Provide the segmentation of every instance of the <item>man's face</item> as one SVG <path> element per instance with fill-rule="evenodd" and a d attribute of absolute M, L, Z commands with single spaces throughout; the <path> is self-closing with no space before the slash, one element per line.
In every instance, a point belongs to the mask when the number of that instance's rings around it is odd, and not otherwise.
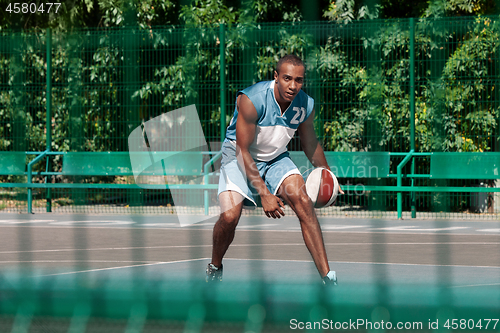
<path fill-rule="evenodd" d="M 295 97 L 301 89 L 304 81 L 305 70 L 303 66 L 296 66 L 290 63 L 284 63 L 281 67 L 279 73 L 275 71 L 274 76 L 276 83 L 275 88 L 275 95 L 278 102 L 281 103 L 292 102 Z"/>

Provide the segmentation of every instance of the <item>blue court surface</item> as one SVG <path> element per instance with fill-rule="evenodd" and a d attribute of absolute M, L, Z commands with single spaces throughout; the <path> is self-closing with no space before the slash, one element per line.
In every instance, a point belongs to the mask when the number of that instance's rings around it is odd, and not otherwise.
<path fill-rule="evenodd" d="M 339 284 L 337 288 L 350 288 L 362 285 L 367 286 L 387 285 L 398 286 L 419 286 L 440 287 L 452 290 L 466 290 L 471 291 L 496 290 L 500 291 L 500 267 L 464 266 L 444 266 L 413 264 L 407 264 L 344 262 L 330 262 L 331 269 L 336 270 Z M 233 283 L 259 281 L 267 283 L 319 284 L 320 280 L 313 263 L 309 261 L 289 260 L 263 260 L 231 259 L 224 259 L 224 282 Z M 75 270 L 67 270 L 56 272 L 39 272 L 35 275 L 44 276 L 63 277 L 73 275 L 85 280 L 124 280 L 132 279 L 137 276 L 145 277 L 152 281 L 172 280 L 183 281 L 194 281 L 203 279 L 206 266 L 210 258 L 150 264 L 130 267 L 118 267 L 107 269 Z"/>
<path fill-rule="evenodd" d="M 5 311 L 17 312 L 16 298 L 6 302 L 10 297 L 17 297 L 37 290 L 35 301 L 54 303 L 53 309 L 65 309 L 59 315 L 70 316 L 82 297 L 100 305 L 94 310 L 101 316 L 127 316 L 138 301 L 147 299 L 157 318 L 182 318 L 195 304 L 202 304 L 207 312 L 206 320 L 246 320 L 249 309 L 256 304 L 264 304 L 270 321 L 286 324 L 294 316 L 308 319 L 316 309 L 330 309 L 340 321 L 362 316 L 371 316 L 382 308 L 390 312 L 392 317 L 425 322 L 441 313 L 445 317 L 469 315 L 473 318 L 492 317 L 500 308 L 500 223 L 496 221 L 422 220 L 393 220 L 320 218 L 324 240 L 331 268 L 337 272 L 339 286 L 325 289 L 303 241 L 298 220 L 290 216 L 277 220 L 256 216 L 242 216 L 235 238 L 224 259 L 224 277 L 222 283 L 207 285 L 204 281 L 206 265 L 210 262 L 214 217 L 193 225 L 181 227 L 174 216 L 85 215 L 67 214 L 0 214 L 0 288 L 6 297 L 2 303 Z"/>
<path fill-rule="evenodd" d="M 30 268 L 34 275 L 78 275 L 92 277 L 116 278 L 141 275 L 150 279 L 174 278 L 185 279 L 202 279 L 211 254 L 211 233 L 216 217 L 210 217 L 205 221 L 185 227 L 180 226 L 175 216 L 154 216 L 50 214 L 23 215 L 18 214 L 0 214 L 1 243 L 0 248 L 0 265 L 8 269 L 20 265 Z M 337 219 L 321 217 L 320 221 L 331 268 L 337 271 L 339 285 L 371 284 L 406 285 L 413 284 L 475 289 L 500 287 L 500 221 L 446 220 L 418 220 Z M 287 216 L 281 219 L 270 219 L 259 216 L 243 216 L 238 226 L 235 239 L 224 259 L 224 281 L 244 281 L 261 280 L 270 282 L 285 281 L 292 283 L 317 283 L 319 276 L 302 239 L 297 217 Z"/>

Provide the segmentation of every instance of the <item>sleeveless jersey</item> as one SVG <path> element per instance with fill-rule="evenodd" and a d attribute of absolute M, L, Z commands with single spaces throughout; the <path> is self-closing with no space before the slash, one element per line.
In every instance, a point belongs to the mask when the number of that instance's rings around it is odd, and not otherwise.
<path fill-rule="evenodd" d="M 309 117 L 313 110 L 314 104 L 314 100 L 304 92 L 300 90 L 286 111 L 281 116 L 281 110 L 275 98 L 274 92 L 275 80 L 267 81 L 257 83 L 243 90 L 238 92 L 237 96 L 244 94 L 248 97 L 255 107 L 258 115 L 258 120 L 256 126 L 256 133 L 254 141 L 249 148 L 249 152 L 254 159 L 260 161 L 270 161 L 278 156 L 287 150 L 287 145 L 294 135 L 299 125 Z M 236 121 L 239 114 L 236 106 L 234 113 L 226 132 L 226 140 L 236 140 Z"/>

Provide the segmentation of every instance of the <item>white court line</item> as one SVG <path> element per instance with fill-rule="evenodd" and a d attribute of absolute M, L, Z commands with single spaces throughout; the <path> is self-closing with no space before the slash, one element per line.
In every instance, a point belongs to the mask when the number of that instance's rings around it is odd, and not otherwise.
<path fill-rule="evenodd" d="M 174 261 L 162 262 L 162 264 L 171 264 L 182 263 L 196 261 L 207 260 L 211 260 L 211 258 L 207 257 L 206 258 L 190 259 L 180 260 Z"/>
<path fill-rule="evenodd" d="M 458 288 L 475 287 L 492 286 L 500 286 L 500 283 L 493 283 L 489 284 L 480 284 L 468 285 L 452 286 L 449 288 Z"/>
<path fill-rule="evenodd" d="M 161 223 L 149 223 L 139 224 L 140 226 L 153 227 L 159 226 L 160 227 L 176 227 L 176 226 L 180 227 L 179 223 L 163 223 L 159 222 Z"/>
<path fill-rule="evenodd" d="M 213 247 L 211 244 L 201 244 L 199 245 L 173 245 L 141 247 L 121 247 L 99 248 L 73 249 L 75 248 L 42 250 L 16 251 L 0 251 L 0 254 L 34 253 L 68 252 L 79 251 L 105 251 L 128 250 L 151 249 L 164 249 L 187 248 Z M 500 245 L 500 242 L 356 242 L 342 243 L 324 243 L 325 246 L 351 246 L 374 245 Z M 231 247 L 252 247 L 275 246 L 306 246 L 303 242 L 301 243 L 276 243 L 242 244 L 231 244 Z"/>
<path fill-rule="evenodd" d="M 167 262 L 157 262 L 137 265 L 121 266 L 104 268 L 87 270 L 58 273 L 43 275 L 39 275 L 39 277 L 53 276 L 64 275 L 74 274 L 85 273 L 95 272 L 99 271 L 112 270 L 127 268 L 143 267 L 147 266 L 151 266 L 155 265 L 164 264 L 179 263 L 195 261 L 203 260 L 207 260 L 210 258 L 200 258 L 196 259 L 192 259 L 182 260 Z"/>
<path fill-rule="evenodd" d="M 475 231 L 482 232 L 496 233 L 500 232 L 500 228 L 495 228 L 491 229 L 479 229 Z"/>
<path fill-rule="evenodd" d="M 67 275 L 72 274 L 84 273 L 101 271 L 117 269 L 138 267 L 149 266 L 164 263 L 162 262 L 155 262 L 157 263 L 152 263 L 136 265 L 122 266 L 105 268 L 88 270 L 76 271 L 60 273 L 50 274 L 44 275 L 40 275 L 40 277 L 49 276 Z"/>
<path fill-rule="evenodd" d="M 364 228 L 369 226 L 359 225 L 355 225 L 351 226 L 347 225 L 341 225 L 337 226 L 333 225 L 324 225 L 326 226 L 321 226 L 322 229 L 331 230 L 352 229 L 350 228 Z"/>
<path fill-rule="evenodd" d="M 338 245 L 338 246 L 343 245 L 357 245 L 355 246 L 364 245 L 500 245 L 500 242 L 382 242 L 378 243 L 372 242 L 361 242 L 357 243 L 325 243 L 325 247 L 327 245 L 331 246 Z M 275 244 L 278 245 L 280 244 Z"/>
<path fill-rule="evenodd" d="M 189 245 L 167 246 L 161 246 L 139 247 L 125 247 L 103 248 L 98 248 L 76 249 L 62 249 L 40 250 L 18 251 L 0 251 L 0 254 L 5 254 L 28 253 L 39 253 L 62 252 L 85 251 L 102 251 L 125 250 L 130 250 L 149 249 L 153 249 L 184 248 L 207 247 L 211 247 L 212 245 L 207 244 L 203 245 Z M 236 244 L 232 246 L 237 246 Z M 250 246 L 252 245 L 247 245 Z"/>
<path fill-rule="evenodd" d="M 470 268 L 481 268 L 496 269 L 500 269 L 500 267 L 496 266 L 478 266 L 456 265 L 439 265 L 421 264 L 399 263 L 390 263 L 368 262 L 362 262 L 340 261 L 329 261 L 329 264 L 333 266 L 335 264 L 356 264 L 379 265 L 389 265 L 412 266 L 416 266 L 439 267 L 447 267 Z M 245 260 L 262 261 L 285 262 L 304 262 L 314 264 L 312 260 L 276 259 L 252 259 L 230 258 L 224 258 L 224 260 Z"/>
<path fill-rule="evenodd" d="M 85 229 L 107 229 L 124 230 L 139 229 L 141 224 L 130 225 L 127 227 L 120 226 L 120 224 L 97 224 L 91 226 L 82 224 L 83 225 L 40 225 L 28 226 L 31 228 L 63 228 L 72 229 L 76 228 Z M 323 233 L 348 233 L 363 234 L 384 233 L 389 234 L 384 231 L 377 228 L 368 228 L 366 231 L 358 229 L 354 230 L 323 230 Z M 427 229 L 417 230 L 408 229 L 400 230 L 393 230 L 389 233 L 393 235 L 436 235 L 436 231 L 440 231 L 448 228 L 444 228 L 431 232 L 420 232 Z M 301 227 L 293 227 L 283 226 L 283 229 L 245 229 L 240 231 L 244 232 L 260 232 L 264 231 L 269 232 L 285 232 L 294 233 L 301 232 Z M 485 231 L 490 233 L 478 234 L 479 230 L 472 230 L 472 232 L 460 232 L 462 233 L 444 232 L 438 234 L 443 235 L 449 235 L 454 236 L 458 235 L 463 236 L 484 236 L 491 235 L 492 231 Z M 194 224 L 183 228 L 179 225 L 178 227 L 150 227 L 144 229 L 155 230 L 192 230 L 198 225 Z M 3 225 L 0 222 L 0 227 L 18 227 L 29 227 L 27 226 L 15 226 L 7 224 Z M 199 230 L 211 231 L 210 229 L 204 228 L 200 228 Z M 461 228 L 470 229 L 473 227 L 462 227 Z M 210 223 L 206 225 L 214 225 Z M 444 230 L 447 231 L 454 231 L 452 230 Z"/>
<path fill-rule="evenodd" d="M 432 267 L 445 267 L 468 268 L 479 268 L 494 269 L 498 270 L 500 267 L 482 266 L 475 266 L 453 265 L 439 265 L 419 264 L 397 263 L 387 263 L 365 262 L 335 262 L 329 261 L 329 263 L 334 270 L 336 264 L 360 264 L 371 265 L 404 266 L 416 266 L 423 267 L 421 266 Z M 283 259 L 285 260 L 277 259 L 251 259 L 229 258 L 224 258 L 227 260 L 244 261 L 242 260 L 251 261 L 278 262 L 292 262 L 309 263 L 314 266 L 314 261 L 302 260 L 291 260 Z M 489 284 L 466 285 L 456 286 L 449 286 L 446 288 L 460 288 L 471 287 L 494 286 L 500 286 L 500 283 L 493 283 Z"/>
<path fill-rule="evenodd" d="M 33 223 L 38 223 L 49 222 L 53 222 L 57 220 L 0 220 L 0 224 L 14 224 Z"/>
<path fill-rule="evenodd" d="M 30 261 L 0 261 L 0 264 L 9 263 L 73 263 L 77 262 L 90 263 L 131 263 L 135 262 L 142 263 L 146 262 L 147 263 L 157 263 L 157 261 L 147 261 L 143 260 L 139 261 L 129 260 L 122 261 L 118 260 L 34 260 Z"/>
<path fill-rule="evenodd" d="M 334 230 L 329 230 L 322 225 L 321 226 L 323 233 L 339 233 L 372 234 L 376 233 L 377 234 L 405 235 L 437 235 L 435 234 L 443 235 L 458 236 L 456 235 L 465 236 L 487 236 L 492 234 L 478 234 L 477 231 L 479 230 L 472 230 L 472 232 L 466 232 L 454 233 L 448 228 L 438 228 L 437 230 L 431 231 L 428 229 L 412 229 L 390 230 L 381 230 L 381 228 L 373 228 L 349 230 L 341 229 Z M 294 233 L 301 232 L 301 228 L 292 226 L 290 227 L 285 227 L 282 229 L 265 229 L 257 230 L 253 229 L 241 230 L 247 232 L 260 232 L 264 231 L 269 232 L 287 232 Z M 473 227 L 456 227 L 462 229 L 470 229 Z M 447 232 L 436 233 L 440 231 L 449 231 Z M 165 228 L 166 231 L 169 228 Z"/>
<path fill-rule="evenodd" d="M 190 262 L 204 260 L 208 260 L 211 258 L 200 258 L 196 259 L 190 259 L 166 262 L 157 262 L 145 264 L 113 267 L 69 272 L 42 275 L 39 277 L 64 275 L 93 272 L 109 270 L 113 270 L 125 268 L 130 268 L 150 266 L 162 264 L 172 264 Z M 397 263 L 386 263 L 364 262 L 333 262 L 329 262 L 333 266 L 336 264 L 354 264 L 375 265 L 414 266 L 441 267 L 477 268 L 481 268 L 500 269 L 500 267 L 480 266 L 449 265 L 439 265 L 419 264 Z M 293 260 L 271 259 L 252 259 L 230 258 L 226 258 L 223 260 L 246 261 L 252 261 L 275 262 L 302 262 L 306 263 L 315 264 L 310 260 Z M 468 287 L 466 286 L 456 286 L 452 288 L 464 287 Z M 496 285 L 495 283 L 490 285 Z M 475 286 L 474 284 L 469 286 Z"/>
<path fill-rule="evenodd" d="M 98 225 L 108 224 L 111 225 L 121 225 L 125 224 L 126 225 L 134 224 L 137 222 L 131 221 L 111 220 L 85 220 L 81 221 L 65 221 L 51 222 L 48 224 L 53 225 L 73 225 L 79 223 L 83 223 L 87 225 L 94 223 Z"/>
<path fill-rule="evenodd" d="M 396 227 L 375 228 L 371 228 L 371 230 L 377 230 L 398 231 L 428 231 L 432 232 L 439 231 L 449 231 L 454 230 L 469 229 L 469 227 L 457 227 L 437 228 L 417 228 L 417 226 L 394 226 Z"/>
<path fill-rule="evenodd" d="M 205 222 L 201 223 L 194 223 L 186 226 L 186 227 L 203 226 L 212 226 L 216 223 L 214 222 Z M 179 224 L 178 225 L 179 227 L 183 227 Z"/>
<path fill-rule="evenodd" d="M 248 225 L 238 226 L 237 229 L 246 229 L 250 228 L 267 227 L 276 226 L 280 224 L 260 224 L 258 225 Z"/>

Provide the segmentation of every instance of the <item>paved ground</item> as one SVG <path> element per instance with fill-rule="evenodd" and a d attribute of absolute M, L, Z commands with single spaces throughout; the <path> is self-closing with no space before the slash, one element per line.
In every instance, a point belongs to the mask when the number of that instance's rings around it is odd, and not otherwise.
<path fill-rule="evenodd" d="M 40 214 L 29 215 L 15 214 L 0 214 L 0 265 L 5 271 L 20 267 L 28 268 L 32 274 L 63 276 L 74 275 L 124 277 L 138 273 L 153 279 L 170 277 L 203 278 L 203 271 L 211 255 L 211 231 L 215 218 L 182 228 L 174 216 L 143 216 Z M 470 221 L 389 220 L 320 218 L 325 242 L 332 268 L 337 271 L 340 284 L 420 284 L 445 285 L 451 288 L 500 288 L 500 222 Z M 225 257 L 225 279 L 256 279 L 311 282 L 319 278 L 303 241 L 298 221 L 294 216 L 275 220 L 254 216 L 242 218 L 233 244 Z"/>

